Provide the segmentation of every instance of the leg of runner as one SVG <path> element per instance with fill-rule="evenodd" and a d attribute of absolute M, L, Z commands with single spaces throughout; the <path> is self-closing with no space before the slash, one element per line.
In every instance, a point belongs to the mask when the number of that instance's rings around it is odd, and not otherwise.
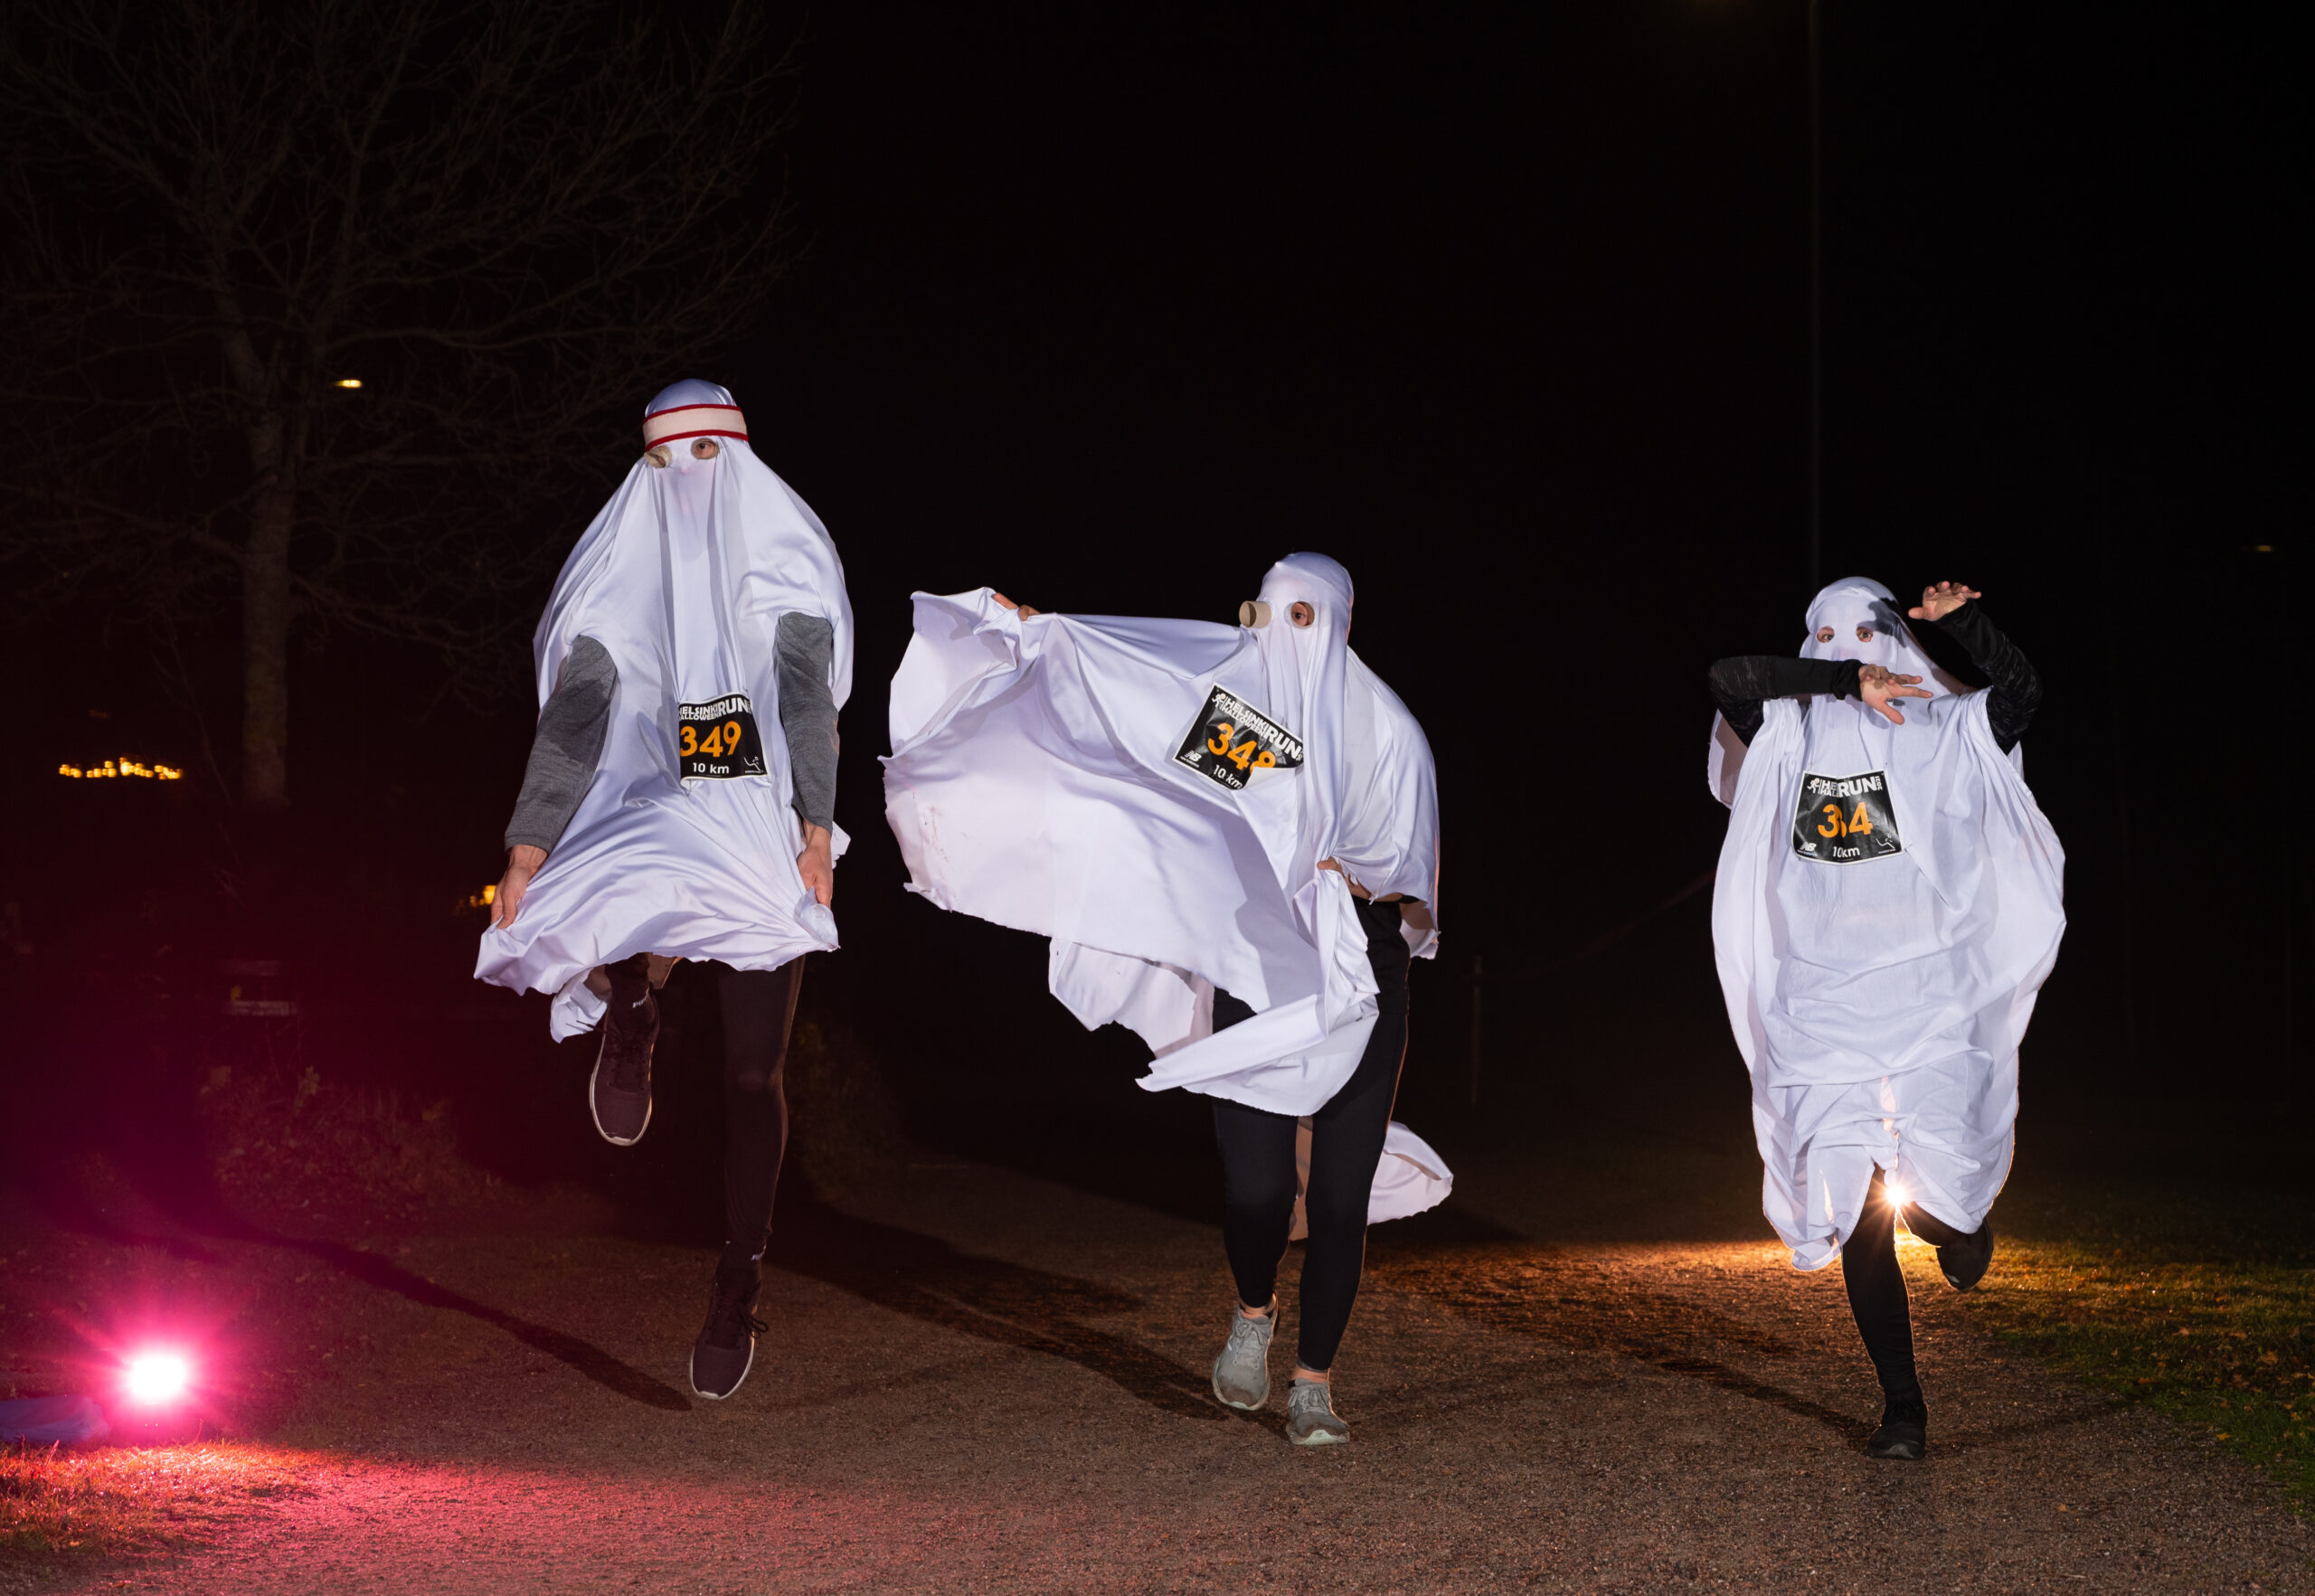
<path fill-rule="evenodd" d="M 1914 1359 L 1907 1291 L 1895 1248 L 1895 1209 L 1888 1199 L 1880 1173 L 1874 1174 L 1861 1217 L 1840 1257 L 1844 1279 L 1856 1323 L 1885 1393 L 1885 1413 L 1867 1446 L 1868 1457 L 1918 1461 L 1925 1453 L 1926 1411 Z"/>
<path fill-rule="evenodd" d="M 724 1038 L 724 1082 L 727 1121 L 725 1166 L 726 1211 L 725 1239 L 712 1291 L 709 1315 L 693 1350 L 692 1380 L 695 1392 L 713 1400 L 730 1396 L 743 1382 L 751 1365 L 756 1336 L 764 1327 L 752 1312 L 760 1285 L 760 1261 L 768 1232 L 788 1129 L 783 1066 L 800 988 L 803 960 L 799 958 L 774 971 L 717 970 L 717 981 Z"/>

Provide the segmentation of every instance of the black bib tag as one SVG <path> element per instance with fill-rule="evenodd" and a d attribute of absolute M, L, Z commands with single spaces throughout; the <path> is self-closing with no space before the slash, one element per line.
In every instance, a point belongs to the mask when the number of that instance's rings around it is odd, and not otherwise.
<path fill-rule="evenodd" d="M 749 695 L 737 693 L 708 703 L 679 704 L 677 726 L 677 779 L 751 778 L 768 774 L 761 741 Z"/>
<path fill-rule="evenodd" d="M 1177 751 L 1177 760 L 1229 790 L 1243 790 L 1259 770 L 1298 768 L 1304 762 L 1304 743 L 1246 702 L 1216 685 L 1212 688 L 1200 715 Z"/>
<path fill-rule="evenodd" d="M 1884 771 L 1876 771 L 1840 779 L 1804 773 L 1792 830 L 1792 849 L 1799 857 L 1819 862 L 1843 864 L 1877 859 L 1904 852 Z"/>

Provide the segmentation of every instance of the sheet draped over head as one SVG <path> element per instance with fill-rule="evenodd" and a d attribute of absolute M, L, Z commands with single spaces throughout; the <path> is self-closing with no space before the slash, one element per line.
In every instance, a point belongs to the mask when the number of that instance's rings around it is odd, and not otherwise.
<path fill-rule="evenodd" d="M 1876 1166 L 1934 1217 L 1966 1232 L 1977 1230 L 2006 1178 L 2010 1158 L 2020 1042 L 2063 936 L 2063 849 L 2023 780 L 2020 751 L 2002 752 L 1989 724 L 1983 691 L 1898 701 L 1906 723 L 1893 724 L 1855 699 L 1772 700 L 1740 766 L 1723 763 L 1733 735 L 1715 722 L 1711 787 L 1733 809 L 1715 883 L 1713 932 L 1731 1025 L 1751 1074 L 1756 1138 L 1764 1163 L 1764 1210 L 1801 1269 L 1829 1263 L 1854 1231 Z M 1807 657 L 1866 660 L 1932 680 L 1929 666 L 1881 584 L 1853 579 L 1827 587 L 1810 607 Z"/>
<path fill-rule="evenodd" d="M 1347 883 L 1429 905 L 1425 929 L 1404 933 L 1419 957 L 1435 950 L 1438 826 L 1432 753 L 1414 717 L 1346 646 L 1353 591 L 1347 571 L 1323 555 L 1295 554 L 1273 566 L 1261 587 L 1268 624 L 1239 628 L 1195 621 L 1046 615 L 1023 619 L 984 590 L 949 597 L 916 594 L 915 634 L 893 684 L 886 812 L 917 892 L 940 906 L 1051 938 L 1049 987 L 1089 1029 L 1114 1020 L 1138 1031 L 1158 1056 L 1144 1087 L 1181 1087 L 1296 1116 L 1321 1108 L 1354 1071 L 1375 1021 L 1375 986 Z M 1253 1007 L 1254 1018 L 1213 1032 L 1212 993 L 1219 986 Z M 1295 603 L 1309 605 L 1314 624 L 1293 624 Z"/>
<path fill-rule="evenodd" d="M 780 713 L 773 633 L 785 613 L 824 618 L 835 630 L 828 688 L 839 708 L 851 690 L 852 618 L 838 554 L 815 514 L 751 449 L 742 416 L 726 389 L 687 380 L 662 392 L 646 410 L 646 443 L 666 446 L 666 466 L 640 458 L 566 560 L 534 640 L 538 694 L 543 707 L 577 638 L 591 636 L 608 650 L 619 675 L 598 773 L 545 864 L 532 880 L 515 925 L 485 931 L 476 975 L 495 984 L 557 993 L 553 1025 L 558 1038 L 587 1027 L 601 1011 L 583 979 L 591 968 L 640 952 L 721 960 L 742 969 L 772 969 L 807 951 L 836 947 L 835 919 L 805 888 L 795 859 L 802 847 Z M 678 761 L 712 742 L 718 753 Z M 712 451 L 683 440 L 713 439 Z"/>

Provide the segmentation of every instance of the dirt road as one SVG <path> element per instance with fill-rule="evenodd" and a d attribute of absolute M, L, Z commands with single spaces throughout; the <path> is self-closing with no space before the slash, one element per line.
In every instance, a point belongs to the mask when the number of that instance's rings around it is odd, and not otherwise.
<path fill-rule="evenodd" d="M 2263 1481 L 2154 1417 L 2116 1408 L 1985 1346 L 1913 1259 L 1935 1455 L 1923 1466 L 1868 1463 L 1858 1448 L 1877 1403 L 1832 1272 L 1796 1278 L 1766 1244 L 1546 1246 L 1479 1214 L 1375 1231 L 1369 1286 L 1337 1371 L 1353 1445 L 1311 1452 L 1285 1444 L 1277 1414 L 1238 1416 L 1213 1403 L 1205 1379 L 1231 1300 L 1217 1237 L 1208 1227 L 990 1167 L 913 1167 L 850 1213 L 791 1205 L 783 1215 L 763 1311 L 773 1326 L 744 1390 L 721 1405 L 688 1394 L 684 1362 L 703 1304 L 707 1252 L 582 1235 L 442 1236 L 314 1253 L 312 1289 L 343 1292 L 339 1343 L 277 1440 L 298 1450 L 306 1486 L 185 1562 L 89 1577 L 78 1588 L 178 1592 L 433 1591 L 1201 1591 L 1233 1586 L 1317 1591 L 2305 1591 L 2315 1540 Z"/>

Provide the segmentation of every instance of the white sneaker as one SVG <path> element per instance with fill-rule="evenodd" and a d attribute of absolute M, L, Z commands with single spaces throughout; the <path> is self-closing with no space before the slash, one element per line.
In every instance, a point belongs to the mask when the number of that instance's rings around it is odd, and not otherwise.
<path fill-rule="evenodd" d="M 1265 1404 L 1270 1388 L 1266 1360 L 1276 1323 L 1276 1298 L 1260 1317 L 1249 1317 L 1241 1310 L 1234 1310 L 1229 1337 L 1213 1369 L 1213 1389 L 1218 1400 L 1227 1406 L 1244 1411 L 1259 1410 Z"/>

